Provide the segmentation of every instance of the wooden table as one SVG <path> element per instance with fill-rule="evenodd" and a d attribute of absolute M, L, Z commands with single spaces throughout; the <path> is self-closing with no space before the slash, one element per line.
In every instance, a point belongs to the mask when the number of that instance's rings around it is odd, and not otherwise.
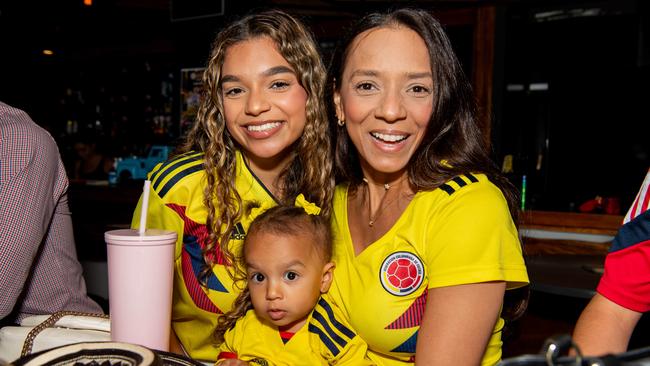
<path fill-rule="evenodd" d="M 527 258 L 527 267 L 532 290 L 558 295 L 588 299 L 593 296 L 601 276 L 605 257 L 601 255 L 535 255 Z"/>

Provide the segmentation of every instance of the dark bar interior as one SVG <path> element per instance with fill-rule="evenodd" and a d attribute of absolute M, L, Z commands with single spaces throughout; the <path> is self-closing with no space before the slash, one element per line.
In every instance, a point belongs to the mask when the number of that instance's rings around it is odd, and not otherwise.
<path fill-rule="evenodd" d="M 303 19 L 313 30 L 326 65 L 346 26 L 366 12 L 407 4 L 430 10 L 443 24 L 471 82 L 479 107 L 482 132 L 495 162 L 522 193 L 522 213 L 519 228 L 531 282 L 529 307 L 523 317 L 505 327 L 503 358 L 539 352 L 545 339 L 559 333 L 571 333 L 580 313 L 594 293 L 610 245 L 650 166 L 650 6 L 644 0 L 598 1 L 455 1 L 451 0 L 406 2 L 337 0 L 203 1 L 163 0 L 70 0 L 66 1 L 11 1 L 0 4 L 0 100 L 26 112 L 55 138 L 70 179 L 70 199 L 78 258 L 83 263 L 89 292 L 108 312 L 105 231 L 129 227 L 145 175 L 156 163 L 164 160 L 180 142 L 195 117 L 201 71 L 206 62 L 214 35 L 227 23 L 255 9 L 280 8 Z M 650 321 L 646 314 L 636 328 L 629 349 L 650 346 Z"/>

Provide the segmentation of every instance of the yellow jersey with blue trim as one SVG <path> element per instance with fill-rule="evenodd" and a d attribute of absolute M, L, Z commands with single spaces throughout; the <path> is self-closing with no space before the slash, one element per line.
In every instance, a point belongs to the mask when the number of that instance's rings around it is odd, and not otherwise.
<path fill-rule="evenodd" d="M 465 174 L 454 178 L 435 190 L 417 192 L 398 220 L 383 236 L 356 255 L 348 225 L 348 185 L 337 185 L 333 206 L 334 260 L 336 264 L 333 285 L 328 293 L 349 318 L 351 325 L 367 343 L 369 357 L 379 365 L 402 365 L 414 361 L 418 333 L 425 307 L 428 290 L 434 288 L 491 281 L 505 281 L 509 289 L 529 283 L 517 231 L 502 192 L 482 174 Z M 482 362 L 483 366 L 496 364 L 501 358 L 501 330 L 505 321 L 500 318 L 495 326 Z"/>
<path fill-rule="evenodd" d="M 225 260 L 218 247 L 213 258 L 214 265 L 211 271 L 203 273 L 206 264 L 202 252 L 208 242 L 207 208 L 204 204 L 204 192 L 207 186 L 207 178 L 203 163 L 203 154 L 190 152 L 178 156 L 155 167 L 147 176 L 151 182 L 151 190 L 148 209 L 147 227 L 177 231 L 178 237 L 175 250 L 173 300 L 172 309 L 172 327 L 188 355 L 195 359 L 208 361 L 216 359 L 218 345 L 214 343 L 213 333 L 219 315 L 230 310 L 235 299 L 241 291 L 233 282 Z M 275 200 L 271 194 L 249 169 L 245 163 L 241 153 L 237 150 L 235 186 L 244 203 L 253 202 L 275 204 Z M 234 254 L 239 252 L 252 218 L 245 215 L 235 225 L 227 246 Z M 131 226 L 137 229 L 139 225 L 141 198 L 135 210 Z"/>
<path fill-rule="evenodd" d="M 350 327 L 338 308 L 325 299 L 321 298 L 308 318 L 304 326 L 287 340 L 283 340 L 277 327 L 258 317 L 254 310 L 250 310 L 236 322 L 235 326 L 224 334 L 225 342 L 221 345 L 217 365 L 221 359 L 236 357 L 252 365 L 279 366 L 312 365 L 347 365 L 354 366 L 373 365 L 366 357 L 367 345 Z"/>

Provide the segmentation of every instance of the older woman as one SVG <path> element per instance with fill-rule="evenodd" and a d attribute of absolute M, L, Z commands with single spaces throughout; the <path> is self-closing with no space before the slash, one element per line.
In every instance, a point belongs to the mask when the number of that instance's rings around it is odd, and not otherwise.
<path fill-rule="evenodd" d="M 421 365 L 492 365 L 501 357 L 501 332 L 504 322 L 500 316 L 505 290 L 527 284 L 528 278 L 513 218 L 516 214 L 515 193 L 490 160 L 477 126 L 472 93 L 447 37 L 438 22 L 424 10 L 403 9 L 386 14 L 371 14 L 360 20 L 335 58 L 331 72 L 338 129 L 336 140 L 336 166 L 340 180 L 334 199 L 335 261 L 337 266 L 331 295 L 348 313 L 352 325 L 369 345 L 369 357 L 380 366 L 415 362 Z"/>

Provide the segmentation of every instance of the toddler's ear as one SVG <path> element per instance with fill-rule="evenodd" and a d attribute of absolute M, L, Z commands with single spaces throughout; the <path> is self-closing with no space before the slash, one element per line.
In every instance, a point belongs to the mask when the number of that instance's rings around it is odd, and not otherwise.
<path fill-rule="evenodd" d="M 332 262 L 327 262 L 323 267 L 322 277 L 321 282 L 320 291 L 321 293 L 325 293 L 329 290 L 331 283 L 333 279 L 333 271 L 336 265 Z"/>

